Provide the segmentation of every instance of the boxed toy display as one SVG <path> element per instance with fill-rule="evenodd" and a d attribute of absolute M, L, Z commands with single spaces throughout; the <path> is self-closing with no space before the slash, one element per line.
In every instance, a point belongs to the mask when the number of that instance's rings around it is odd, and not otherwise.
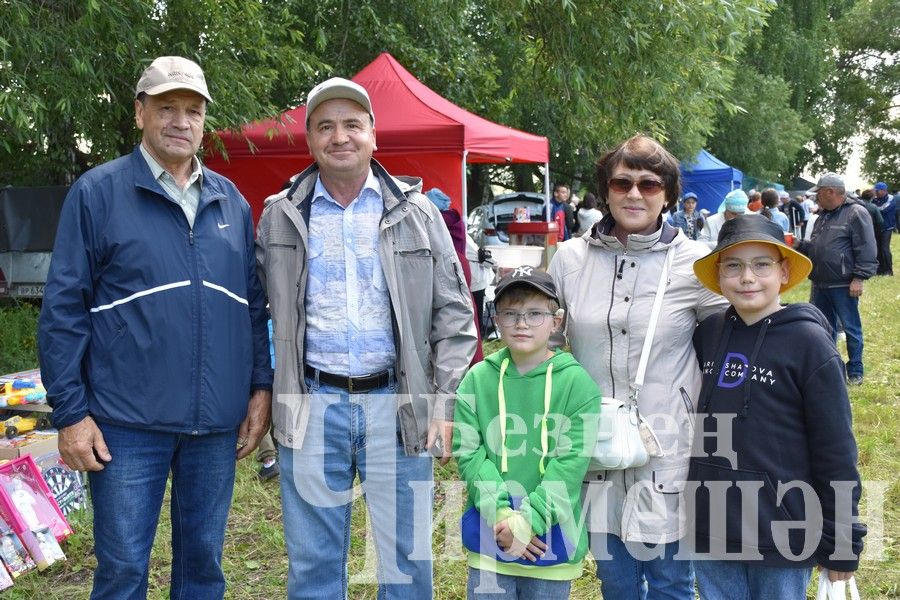
<path fill-rule="evenodd" d="M 34 568 L 35 564 L 33 560 L 24 547 L 20 539 L 4 519 L 0 519 L 0 559 L 12 580 Z"/>
<path fill-rule="evenodd" d="M 0 436 L 0 460 L 5 459 L 14 459 L 26 455 L 39 456 L 58 451 L 58 433 L 54 430 L 47 431 L 32 431 L 25 434 L 10 439 Z"/>
<path fill-rule="evenodd" d="M 72 531 L 30 454 L 19 458 L 0 466 L 0 516 L 10 525 L 13 532 L 19 537 L 39 568 L 43 569 L 63 557 L 58 542 L 69 536 Z"/>

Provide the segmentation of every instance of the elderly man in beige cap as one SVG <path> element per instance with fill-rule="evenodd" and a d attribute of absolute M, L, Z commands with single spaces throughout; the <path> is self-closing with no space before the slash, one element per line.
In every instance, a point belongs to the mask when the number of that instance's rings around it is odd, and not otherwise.
<path fill-rule="evenodd" d="M 167 481 L 171 472 L 172 565 L 170 594 L 174 598 L 211 599 L 224 597 L 225 584 L 221 563 L 225 527 L 232 494 L 236 460 L 250 454 L 268 428 L 272 383 L 264 296 L 255 269 L 252 220 L 248 204 L 230 181 L 202 166 L 196 155 L 202 139 L 207 104 L 212 100 L 199 65 L 182 57 L 159 57 L 142 73 L 135 91 L 135 119 L 143 139 L 132 153 L 87 171 L 73 184 L 63 207 L 43 303 L 39 329 L 40 361 L 62 456 L 73 469 L 91 472 L 96 568 L 91 599 L 134 599 L 147 597 L 149 559 Z"/>
<path fill-rule="evenodd" d="M 421 192 L 421 178 L 393 177 L 371 156 L 376 148 L 376 116 L 366 89 L 351 81 L 335 77 L 312 88 L 306 106 L 307 143 L 315 163 L 296 177 L 291 188 L 268 201 L 258 227 L 257 258 L 272 313 L 276 357 L 273 414 L 275 438 L 278 443 L 285 533 L 289 561 L 288 598 L 346 598 L 351 504 L 355 476 L 359 476 L 370 516 L 378 562 L 379 597 L 422 600 L 432 596 L 431 529 L 432 453 L 446 461 L 450 458 L 455 391 L 473 355 L 477 342 L 470 296 L 448 231 L 437 208 Z"/>

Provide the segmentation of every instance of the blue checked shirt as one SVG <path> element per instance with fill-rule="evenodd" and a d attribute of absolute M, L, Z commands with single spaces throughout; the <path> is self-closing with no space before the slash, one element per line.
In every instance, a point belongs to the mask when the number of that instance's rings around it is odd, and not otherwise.
<path fill-rule="evenodd" d="M 383 210 L 383 202 L 378 181 L 371 171 L 358 197 L 351 202 L 346 209 L 336 202 L 317 178 L 309 218 L 308 278 L 305 301 L 307 321 L 305 338 L 306 362 L 309 366 L 334 374 L 356 376 L 380 372 L 393 367 L 395 358 L 390 299 L 378 254 L 379 226 Z"/>

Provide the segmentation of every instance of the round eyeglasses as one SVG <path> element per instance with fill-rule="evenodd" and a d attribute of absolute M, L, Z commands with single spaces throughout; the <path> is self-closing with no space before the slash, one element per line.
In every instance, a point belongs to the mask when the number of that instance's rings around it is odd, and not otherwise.
<path fill-rule="evenodd" d="M 536 327 L 543 324 L 547 316 L 553 316 L 554 313 L 547 311 L 532 311 L 520 312 L 508 310 L 497 312 L 497 320 L 500 325 L 506 327 L 511 327 L 517 325 L 520 319 L 524 319 L 526 325 Z"/>
<path fill-rule="evenodd" d="M 758 258 L 748 262 L 736 259 L 728 259 L 718 263 L 719 274 L 726 278 L 733 278 L 741 276 L 744 272 L 745 268 L 749 266 L 753 274 L 759 277 L 766 277 L 772 274 L 775 270 L 775 266 L 783 261 L 769 258 Z"/>

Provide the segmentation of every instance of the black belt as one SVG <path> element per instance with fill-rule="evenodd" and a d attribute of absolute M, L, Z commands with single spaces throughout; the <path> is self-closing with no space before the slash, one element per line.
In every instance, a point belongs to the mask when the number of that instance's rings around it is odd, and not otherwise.
<path fill-rule="evenodd" d="M 319 382 L 332 386 L 341 388 L 346 390 L 350 393 L 361 393 L 388 386 L 390 382 L 390 372 L 387 370 L 379 373 L 368 375 L 352 377 L 333 374 L 316 369 L 308 365 L 304 365 L 304 371 L 306 376 L 314 379 L 317 377 Z"/>

